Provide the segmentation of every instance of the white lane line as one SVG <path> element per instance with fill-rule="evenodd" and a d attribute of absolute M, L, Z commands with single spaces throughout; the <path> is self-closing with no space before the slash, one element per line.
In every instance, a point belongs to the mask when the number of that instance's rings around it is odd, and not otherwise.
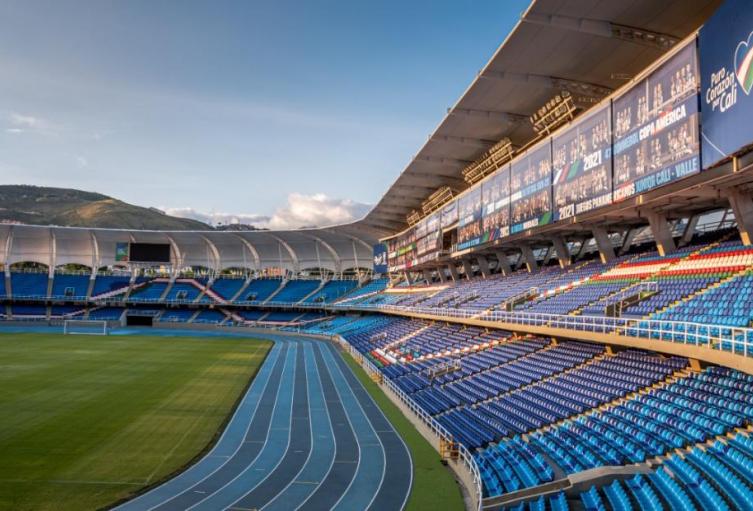
<path fill-rule="evenodd" d="M 167 503 L 173 500 L 179 496 L 191 490 L 206 480 L 217 472 L 230 462 L 240 450 L 244 443 L 241 441 L 236 449 L 227 460 L 206 476 L 183 491 L 174 495 L 158 504 L 148 509 L 150 511 Z M 277 361 L 281 357 L 282 347 L 277 353 L 277 357 L 263 388 L 260 394 L 254 409 L 254 413 L 250 416 L 249 421 L 244 434 L 243 439 L 247 436 L 259 405 L 266 391 Z M 287 357 L 283 362 L 283 368 L 280 377 L 280 386 L 282 382 L 282 377 L 284 373 L 289 347 L 287 341 L 284 342 L 285 350 L 284 356 Z M 227 433 L 227 428 L 223 434 Z M 270 418 L 270 426 L 271 424 L 271 416 Z"/>
<path fill-rule="evenodd" d="M 312 407 L 311 406 L 311 388 L 314 383 L 313 379 L 308 379 L 308 367 L 307 369 L 307 389 L 309 409 L 310 431 L 310 447 L 308 455 L 304 463 L 298 472 L 284 488 L 261 508 L 262 511 L 270 505 L 281 496 L 285 493 L 287 489 L 291 486 L 305 469 L 307 466 L 314 450 L 313 423 L 311 416 Z M 303 345 L 304 349 L 304 363 L 308 366 L 307 361 L 311 363 L 312 369 L 312 378 L 313 376 L 313 372 L 316 372 L 316 378 L 318 381 L 319 375 L 318 371 L 316 368 L 315 360 L 313 360 L 313 353 L 311 353 L 311 345 L 308 341 Z"/>
<path fill-rule="evenodd" d="M 252 461 L 240 472 L 232 479 L 220 488 L 201 500 L 188 507 L 185 511 L 189 511 L 215 495 L 220 493 L 226 488 L 237 480 L 252 468 L 258 471 L 264 471 L 264 469 L 259 467 L 253 467 L 253 465 L 265 449 L 262 449 Z M 291 393 L 290 408 L 290 417 L 289 422 L 292 427 L 292 419 L 293 403 L 295 400 L 295 382 L 298 369 L 297 358 L 299 343 L 294 343 L 293 370 L 293 375 L 292 379 L 293 385 L 293 392 Z M 270 476 L 281 462 L 289 448 L 290 442 L 290 428 L 288 428 L 288 441 L 285 450 L 275 466 L 267 475 L 253 487 L 248 491 L 250 492 Z M 270 420 L 270 427 L 274 417 L 274 411 L 279 400 L 279 388 L 273 409 L 272 416 Z"/>
<path fill-rule="evenodd" d="M 410 463 L 410 479 L 408 488 L 401 507 L 402 510 L 406 507 L 412 488 L 414 468 L 413 463 L 412 454 L 401 435 L 400 435 L 381 409 L 377 404 L 369 392 L 348 366 L 348 369 L 354 377 L 360 386 L 369 398 L 379 413 L 390 427 L 392 432 L 398 437 L 403 445 L 404 449 L 408 456 Z M 341 357 L 343 357 L 339 354 L 337 355 Z"/>
<path fill-rule="evenodd" d="M 331 462 L 326 474 L 321 481 L 307 497 L 294 511 L 296 511 L 305 505 L 318 490 L 321 485 L 326 481 L 334 466 L 337 453 L 337 438 L 332 427 L 332 419 L 329 408 L 327 406 L 327 413 L 329 417 L 330 425 L 330 429 L 334 440 L 335 448 Z M 343 404 L 338 400 L 326 400 L 323 387 L 322 374 L 325 370 L 329 374 L 333 388 L 337 390 L 334 380 L 323 356 L 318 342 L 314 344 L 316 352 L 318 351 L 323 363 L 322 370 L 319 372 L 319 366 L 317 361 L 317 370 L 319 373 L 319 380 L 323 395 L 326 402 L 339 403 Z M 356 440 L 357 446 L 359 450 L 358 462 L 360 462 L 360 447 L 357 437 L 343 405 L 343 413 L 348 420 L 349 426 L 353 435 Z M 352 477 L 355 478 L 355 470 Z"/>
<path fill-rule="evenodd" d="M 361 444 L 359 440 L 359 454 L 358 461 L 354 475 L 345 491 L 340 496 L 336 503 L 332 507 L 332 509 L 336 509 L 350 489 L 355 481 L 356 481 L 362 458 L 361 453 Z M 345 379 L 336 363 L 331 356 L 331 351 L 325 348 L 323 351 L 330 356 L 324 356 L 325 362 L 330 367 L 329 361 L 336 365 L 335 370 L 340 374 L 343 379 Z M 351 394 L 353 394 L 353 398 L 358 404 L 368 423 L 372 430 L 371 424 L 356 397 L 353 393 L 351 388 Z M 386 465 L 386 455 L 382 445 L 383 461 L 382 479 L 384 476 L 384 468 Z M 335 384 L 335 389 L 343 403 L 340 390 Z M 350 423 L 350 417 L 346 410 L 346 415 Z M 346 380 L 346 384 L 350 390 L 350 388 Z M 358 439 L 358 435 L 356 435 L 357 441 Z M 345 408 L 344 403 L 342 408 Z M 330 360 L 326 360 L 328 357 Z"/>

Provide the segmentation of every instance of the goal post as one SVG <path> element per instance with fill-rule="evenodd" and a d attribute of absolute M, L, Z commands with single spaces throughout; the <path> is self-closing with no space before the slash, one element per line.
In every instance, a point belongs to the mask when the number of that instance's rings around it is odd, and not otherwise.
<path fill-rule="evenodd" d="M 63 333 L 66 334 L 89 335 L 108 335 L 108 322 L 105 320 L 65 320 L 63 324 Z"/>

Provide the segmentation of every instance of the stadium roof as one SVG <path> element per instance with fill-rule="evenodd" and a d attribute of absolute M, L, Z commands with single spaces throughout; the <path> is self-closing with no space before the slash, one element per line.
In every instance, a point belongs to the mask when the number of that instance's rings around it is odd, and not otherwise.
<path fill-rule="evenodd" d="M 269 268 L 281 268 L 294 272 L 310 269 L 325 268 L 337 273 L 355 268 L 372 268 L 372 248 L 376 240 L 353 228 L 352 224 L 329 228 L 286 231 L 153 231 L 0 224 L 0 263 L 7 265 L 19 262 L 37 262 L 51 267 L 74 263 L 96 268 L 118 264 L 115 255 L 116 244 L 129 242 L 168 243 L 172 245 L 173 262 L 176 267 L 201 266 L 217 270 L 232 268 L 244 268 L 250 270 L 263 270 Z"/>
<path fill-rule="evenodd" d="M 524 146 L 535 137 L 528 117 L 561 90 L 569 90 L 585 108 L 624 85 L 678 42 L 692 33 L 713 13 L 722 0 L 534 0 L 516 26 L 426 142 L 379 202 L 358 224 L 364 229 L 382 236 L 392 235 L 406 227 L 406 215 L 416 208 L 438 187 L 448 185 L 459 191 L 467 187 L 460 172 L 467 164 L 477 159 L 493 144 L 507 136 L 516 147 Z"/>

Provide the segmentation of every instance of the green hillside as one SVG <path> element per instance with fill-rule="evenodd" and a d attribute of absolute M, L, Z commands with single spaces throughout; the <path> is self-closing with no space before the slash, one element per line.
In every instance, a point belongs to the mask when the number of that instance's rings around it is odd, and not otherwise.
<path fill-rule="evenodd" d="M 16 185 L 0 185 L 0 221 L 20 222 L 26 224 L 135 229 L 174 230 L 212 230 L 211 226 L 195 220 L 173 217 L 154 209 L 135 206 L 101 194 L 70 189 Z"/>

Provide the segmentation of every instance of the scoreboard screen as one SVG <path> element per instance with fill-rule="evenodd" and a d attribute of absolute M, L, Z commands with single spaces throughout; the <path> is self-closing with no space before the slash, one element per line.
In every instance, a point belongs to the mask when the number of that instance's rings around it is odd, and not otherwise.
<path fill-rule="evenodd" d="M 695 40 L 694 40 L 627 92 L 613 101 L 614 129 L 614 200 L 619 201 L 667 184 L 700 171 L 699 103 L 698 88 L 699 79 Z"/>
<path fill-rule="evenodd" d="M 483 204 L 482 221 L 483 243 L 495 240 L 509 235 L 510 211 L 510 165 L 508 164 L 494 173 L 493 176 L 484 182 L 483 187 Z"/>
<path fill-rule="evenodd" d="M 561 220 L 590 211 L 601 206 L 612 203 L 612 159 L 611 108 L 608 104 L 581 120 L 576 121 L 570 128 L 553 138 L 552 149 L 553 170 L 554 220 Z"/>
<path fill-rule="evenodd" d="M 551 186 L 552 177 L 551 142 L 548 138 L 544 143 L 526 152 L 525 156 L 512 163 L 510 184 L 511 194 L 511 226 L 510 233 L 515 234 L 524 230 L 550 223 L 552 216 Z"/>
<path fill-rule="evenodd" d="M 171 248 L 170 244 L 144 243 L 130 243 L 129 248 L 129 261 L 137 263 L 170 263 L 171 259 Z"/>

